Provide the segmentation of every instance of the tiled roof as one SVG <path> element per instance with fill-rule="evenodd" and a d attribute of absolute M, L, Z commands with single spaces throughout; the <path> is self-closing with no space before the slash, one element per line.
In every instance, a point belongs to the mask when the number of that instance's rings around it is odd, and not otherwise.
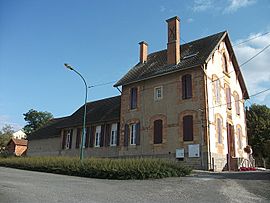
<path fill-rule="evenodd" d="M 28 141 L 23 139 L 17 139 L 13 138 L 9 141 L 8 146 L 10 142 L 13 141 L 15 145 L 26 146 L 27 146 Z"/>
<path fill-rule="evenodd" d="M 119 121 L 120 117 L 120 107 L 121 97 L 117 96 L 100 100 L 87 103 L 87 107 L 86 122 L 87 125 L 107 122 L 114 121 Z M 84 104 L 75 112 L 70 116 L 56 119 L 52 119 L 47 125 L 40 129 L 34 132 L 26 138 L 29 140 L 43 139 L 55 137 L 59 137 L 61 132 L 61 128 L 67 128 L 71 127 L 82 126 L 83 124 Z"/>
<path fill-rule="evenodd" d="M 68 117 L 64 117 L 60 118 L 55 118 L 49 121 L 48 124 L 41 128 L 29 135 L 27 137 L 28 140 L 42 139 L 56 137 L 60 136 L 61 131 L 62 130 L 57 128 L 61 122 L 62 122 L 66 119 L 68 119 Z"/>
<path fill-rule="evenodd" d="M 165 74 L 166 74 L 201 65 L 206 61 L 219 42 L 226 36 L 227 32 L 224 31 L 216 34 L 187 43 L 180 46 L 181 53 L 181 57 L 180 62 L 176 65 L 167 65 L 167 50 L 160 51 L 149 54 L 146 63 L 139 63 L 133 67 L 130 71 L 119 80 L 114 86 L 118 86 L 130 84 L 136 82 Z"/>
<path fill-rule="evenodd" d="M 100 100 L 87 103 L 87 105 L 86 124 L 96 124 L 106 122 L 113 121 L 117 120 L 118 122 L 120 118 L 120 108 L 121 98 L 120 96 L 116 96 L 114 97 L 108 98 Z M 82 126 L 83 123 L 84 105 L 83 105 L 74 113 L 62 122 L 61 123 L 58 127 L 61 128 L 71 127 L 78 126 Z"/>

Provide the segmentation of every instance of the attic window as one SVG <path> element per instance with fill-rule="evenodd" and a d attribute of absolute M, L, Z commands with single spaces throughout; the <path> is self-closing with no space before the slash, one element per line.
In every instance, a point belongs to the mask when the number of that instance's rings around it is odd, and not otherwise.
<path fill-rule="evenodd" d="M 188 55 L 183 57 L 183 59 L 186 59 L 191 58 L 197 55 L 198 55 L 199 52 L 196 52 L 198 53 Z"/>

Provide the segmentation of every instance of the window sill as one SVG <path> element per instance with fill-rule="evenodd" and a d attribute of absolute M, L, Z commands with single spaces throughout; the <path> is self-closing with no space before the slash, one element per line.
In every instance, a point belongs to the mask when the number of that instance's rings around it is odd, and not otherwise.
<path fill-rule="evenodd" d="M 193 141 L 183 141 L 185 145 L 186 144 L 193 144 L 195 142 Z"/>
<path fill-rule="evenodd" d="M 155 147 L 163 146 L 164 143 L 159 143 L 155 144 L 156 143 L 153 144 L 154 146 Z"/>
<path fill-rule="evenodd" d="M 110 147 L 116 147 L 118 145 L 114 144 L 111 144 Z"/>

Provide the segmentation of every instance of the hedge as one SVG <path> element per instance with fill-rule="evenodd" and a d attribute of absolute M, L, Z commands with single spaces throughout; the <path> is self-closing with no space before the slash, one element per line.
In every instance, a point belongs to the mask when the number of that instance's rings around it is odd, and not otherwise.
<path fill-rule="evenodd" d="M 90 158 L 84 159 L 82 163 L 78 158 L 64 157 L 12 157 L 8 158 L 0 158 L 0 166 L 44 172 L 61 174 L 75 176 L 106 179 L 153 179 L 169 177 L 178 177 L 187 175 L 191 173 L 191 169 L 180 165 L 180 163 L 163 159 L 140 158 L 120 159 L 96 158 Z"/>

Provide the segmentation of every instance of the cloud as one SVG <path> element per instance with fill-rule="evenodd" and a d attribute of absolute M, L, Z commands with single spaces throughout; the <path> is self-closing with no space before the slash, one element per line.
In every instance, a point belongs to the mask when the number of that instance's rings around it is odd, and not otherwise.
<path fill-rule="evenodd" d="M 195 21 L 194 20 L 193 18 L 189 18 L 185 21 L 187 21 L 187 23 L 191 23 Z"/>
<path fill-rule="evenodd" d="M 213 1 L 211 0 L 195 0 L 194 3 L 192 10 L 195 12 L 200 12 L 205 11 L 213 7 Z"/>
<path fill-rule="evenodd" d="M 269 68 L 270 60 L 270 47 L 263 52 L 244 66 L 240 67 L 244 76 L 247 87 L 250 95 L 254 94 L 265 89 L 270 88 L 270 72 Z M 239 66 L 246 61 L 259 52 L 268 45 L 270 44 L 270 34 L 259 36 L 263 33 L 257 33 L 255 34 L 250 34 L 248 38 L 244 39 L 236 40 L 235 44 L 257 37 L 254 39 L 235 47 L 234 48 L 238 60 Z M 251 101 L 257 103 L 270 105 L 270 101 L 265 99 L 270 97 L 270 91 L 269 91 L 255 97 L 251 97 Z"/>
<path fill-rule="evenodd" d="M 165 12 L 166 9 L 165 6 L 161 5 L 160 8 L 160 12 Z"/>
<path fill-rule="evenodd" d="M 16 123 L 12 122 L 10 122 L 10 117 L 6 115 L 0 115 L 0 130 L 2 130 L 2 127 L 6 125 L 11 125 L 14 129 L 16 131 L 23 128 L 22 127 L 22 126 Z"/>
<path fill-rule="evenodd" d="M 229 5 L 225 8 L 224 13 L 232 13 L 237 11 L 238 9 L 249 6 L 257 2 L 255 1 L 257 0 L 229 0 Z"/>

